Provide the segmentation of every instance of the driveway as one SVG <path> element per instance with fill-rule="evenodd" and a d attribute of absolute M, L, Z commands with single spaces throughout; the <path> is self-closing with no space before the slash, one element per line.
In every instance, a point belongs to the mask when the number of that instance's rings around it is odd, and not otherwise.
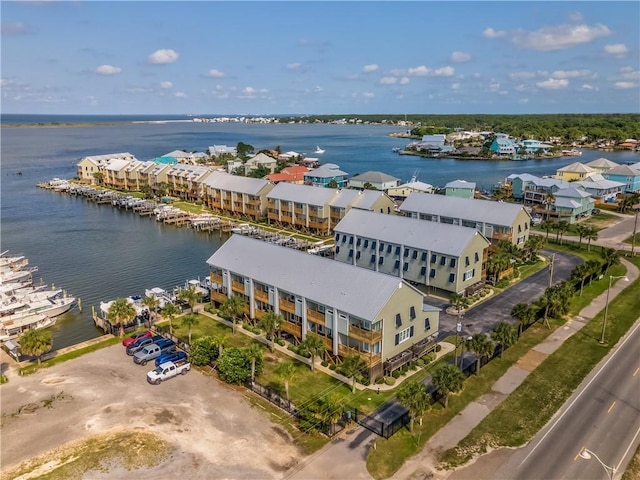
<path fill-rule="evenodd" d="M 0 453 L 0 464 L 5 472 L 25 460 L 47 453 L 60 446 L 97 435 L 129 429 L 155 434 L 170 444 L 171 452 L 167 459 L 157 466 L 130 471 L 118 465 L 109 465 L 109 472 L 92 472 L 85 475 L 94 478 L 244 478 L 279 478 L 300 460 L 301 456 L 285 430 L 270 422 L 267 414 L 249 405 L 242 393 L 229 388 L 195 370 L 156 386 L 146 383 L 146 372 L 151 368 L 135 365 L 120 345 L 114 345 L 60 364 L 26 377 L 11 375 L 9 383 L 1 386 L 2 439 Z"/>

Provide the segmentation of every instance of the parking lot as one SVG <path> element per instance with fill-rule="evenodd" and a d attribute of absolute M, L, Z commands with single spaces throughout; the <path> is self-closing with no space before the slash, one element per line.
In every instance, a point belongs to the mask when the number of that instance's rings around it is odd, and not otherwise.
<path fill-rule="evenodd" d="M 232 390 L 195 370 L 156 386 L 146 383 L 146 372 L 154 367 L 152 362 L 145 367 L 134 364 L 121 345 L 115 345 L 40 371 L 27 377 L 11 376 L 9 383 L 1 386 L 2 440 L 0 454 L 0 464 L 5 471 L 25 460 L 47 453 L 60 446 L 99 434 L 129 429 L 153 433 L 170 443 L 172 452 L 167 460 L 154 467 L 145 469 L 144 473 L 153 478 L 281 478 L 287 470 L 299 461 L 300 455 L 284 430 L 272 423 L 262 410 L 250 406 L 241 391 Z M 91 478 L 140 478 L 140 470 L 130 471 L 111 464 L 109 472 L 92 472 Z"/>

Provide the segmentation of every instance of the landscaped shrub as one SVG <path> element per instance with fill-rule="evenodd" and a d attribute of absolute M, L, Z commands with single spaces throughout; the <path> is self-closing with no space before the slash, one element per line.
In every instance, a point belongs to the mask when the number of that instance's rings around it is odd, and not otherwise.
<path fill-rule="evenodd" d="M 383 376 L 379 377 L 375 380 L 376 385 L 377 384 L 381 384 L 385 383 L 385 377 Z"/>
<path fill-rule="evenodd" d="M 297 352 L 297 347 L 293 344 L 289 344 L 287 347 L 287 349 L 295 353 Z"/>
<path fill-rule="evenodd" d="M 394 376 L 390 377 L 386 377 L 385 382 L 387 385 L 391 386 L 395 384 L 396 382 L 396 377 L 392 377 Z"/>
<path fill-rule="evenodd" d="M 228 383 L 237 384 L 241 384 L 250 379 L 251 371 L 251 361 L 248 360 L 243 350 L 235 347 L 228 347 L 224 349 L 222 354 L 218 360 L 218 369 L 221 379 Z M 256 362 L 256 376 L 262 372 L 263 363 L 261 359 Z"/>
<path fill-rule="evenodd" d="M 508 286 L 509 285 L 509 281 L 508 280 L 503 278 L 497 282 L 496 282 L 495 286 L 498 288 L 504 288 Z"/>
<path fill-rule="evenodd" d="M 169 330 L 169 325 L 167 324 L 158 324 L 157 326 L 156 324 L 156 329 L 159 334 L 163 334 L 168 332 Z"/>
<path fill-rule="evenodd" d="M 403 375 L 407 373 L 409 368 L 408 365 L 404 365 L 401 369 L 401 374 L 403 374 Z"/>
<path fill-rule="evenodd" d="M 321 364 L 323 367 L 327 367 L 328 366 L 328 362 L 325 360 L 324 359 L 321 363 Z"/>
<path fill-rule="evenodd" d="M 417 361 L 416 359 L 415 365 L 418 367 L 423 367 L 425 363 L 420 357 Z"/>
<path fill-rule="evenodd" d="M 330 366 L 329 364 L 329 369 L 333 371 L 335 371 L 337 367 L 335 364 L 331 364 Z"/>
<path fill-rule="evenodd" d="M 401 373 L 399 370 L 394 370 L 396 371 L 392 372 L 392 376 L 395 380 L 396 379 L 400 377 Z"/>
<path fill-rule="evenodd" d="M 285 341 L 284 339 L 278 338 L 276 341 L 277 344 L 278 342 L 278 345 L 283 346 L 284 346 L 286 342 Z"/>
<path fill-rule="evenodd" d="M 442 348 L 442 346 L 438 344 L 435 348 L 435 352 L 440 352 Z"/>
<path fill-rule="evenodd" d="M 210 364 L 217 356 L 219 351 L 217 346 L 211 336 L 203 336 L 192 341 L 190 349 L 190 360 L 194 365 L 201 366 Z"/>

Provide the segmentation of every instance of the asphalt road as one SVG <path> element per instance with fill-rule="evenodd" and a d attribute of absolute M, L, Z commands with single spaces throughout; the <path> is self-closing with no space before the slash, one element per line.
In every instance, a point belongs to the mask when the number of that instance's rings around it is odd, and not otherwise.
<path fill-rule="evenodd" d="M 526 447 L 520 450 L 500 469 L 496 478 L 507 478 L 515 480 L 546 479 L 579 479 L 583 480 L 612 478 L 592 454 L 592 459 L 583 459 L 579 455 L 583 448 L 590 450 L 607 466 L 615 467 L 620 475 L 640 442 L 640 323 L 637 323 L 630 333 L 600 364 L 584 381 L 557 415 Z"/>

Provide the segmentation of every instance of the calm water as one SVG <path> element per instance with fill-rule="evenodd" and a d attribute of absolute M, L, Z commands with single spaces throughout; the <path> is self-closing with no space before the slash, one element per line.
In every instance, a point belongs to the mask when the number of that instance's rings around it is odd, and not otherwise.
<path fill-rule="evenodd" d="M 0 248 L 28 256 L 31 264 L 39 267 L 38 277 L 82 298 L 83 312 L 73 311 L 59 318 L 54 330 L 54 344 L 56 349 L 99 335 L 91 320 L 91 306 L 117 297 L 144 293 L 144 289 L 156 286 L 169 288 L 207 273 L 206 259 L 222 244 L 220 237 L 164 225 L 106 205 L 96 205 L 81 199 L 36 188 L 35 183 L 55 177 L 70 178 L 75 176 L 77 162 L 82 156 L 129 151 L 142 161 L 179 149 L 203 151 L 212 144 L 236 145 L 240 140 L 259 149 L 281 147 L 283 151 L 313 152 L 317 144 L 327 152 L 319 157 L 323 163 L 335 163 L 351 175 L 371 170 L 380 170 L 406 181 L 417 171 L 419 180 L 438 185 L 460 178 L 476 182 L 486 189 L 513 172 L 527 172 L 539 175 L 552 174 L 557 168 L 578 160 L 574 158 L 519 162 L 465 161 L 399 156 L 390 149 L 406 145 L 409 141 L 386 136 L 397 128 L 377 126 L 213 124 L 191 123 L 167 123 L 163 124 L 131 124 L 78 128 L 56 128 L 38 127 L 1 129 L 1 217 Z M 602 156 L 621 163 L 640 161 L 638 154 L 585 151 L 580 161 L 588 161 Z M 28 117 L 17 123 L 60 121 L 70 120 Z M 96 121 L 105 117 L 84 118 L 73 121 Z M 129 120 L 147 119 L 138 116 Z"/>

